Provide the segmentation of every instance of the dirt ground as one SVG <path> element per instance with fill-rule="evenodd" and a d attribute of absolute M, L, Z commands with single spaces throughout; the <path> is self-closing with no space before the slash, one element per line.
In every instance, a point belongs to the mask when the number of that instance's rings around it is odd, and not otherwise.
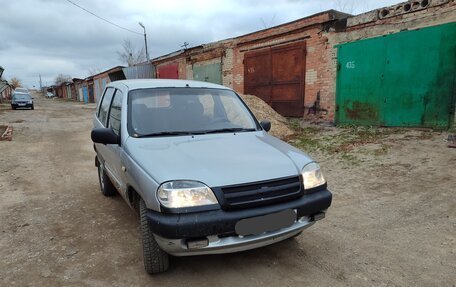
<path fill-rule="evenodd" d="M 137 216 L 130 210 L 120 197 L 104 198 L 99 191 L 90 134 L 92 109 L 78 103 L 40 98 L 36 100 L 35 110 L 7 110 L 5 105 L 0 110 L 0 123 L 12 123 L 14 129 L 13 140 L 0 143 L 0 286 L 278 286 L 455 286 L 456 280 L 456 149 L 446 148 L 445 133 L 412 130 L 382 133 L 371 137 L 371 133 L 358 135 L 353 140 L 350 130 L 341 133 L 334 128 L 316 129 L 303 128 L 301 136 L 291 140 L 295 145 L 309 148 L 311 154 L 321 163 L 334 198 L 326 218 L 307 230 L 300 236 L 269 247 L 235 254 L 178 258 L 172 258 L 170 272 L 153 277 L 146 274 L 143 269 Z M 331 138 L 340 140 L 331 144 Z M 321 143 L 328 140 L 331 146 Z"/>

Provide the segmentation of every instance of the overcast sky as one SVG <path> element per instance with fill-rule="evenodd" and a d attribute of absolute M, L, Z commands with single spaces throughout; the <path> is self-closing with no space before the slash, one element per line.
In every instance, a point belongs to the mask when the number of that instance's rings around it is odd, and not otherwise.
<path fill-rule="evenodd" d="M 144 44 L 143 36 L 120 29 L 101 20 L 74 6 L 66 0 L 1 0 L 0 27 L 0 64 L 5 70 L 3 77 L 8 80 L 13 77 L 17 77 L 28 87 L 39 86 L 38 75 L 42 74 L 43 84 L 52 85 L 57 75 L 61 73 L 82 79 L 89 75 L 89 70 L 97 69 L 102 71 L 118 65 L 125 65 L 119 59 L 116 52 L 122 50 L 121 45 L 124 39 L 129 39 L 140 49 Z M 108 20 L 131 30 L 142 33 L 142 29 L 138 24 L 139 20 L 146 26 L 149 51 L 151 58 L 179 50 L 184 41 L 193 46 L 238 36 L 268 27 L 278 25 L 330 9 L 334 9 L 356 14 L 401 2 L 400 0 L 286 0 L 236 0 L 216 1 L 194 0 L 190 1 L 178 0 L 137 0 L 131 1 L 93 0 L 70 0 L 75 3 Z"/>

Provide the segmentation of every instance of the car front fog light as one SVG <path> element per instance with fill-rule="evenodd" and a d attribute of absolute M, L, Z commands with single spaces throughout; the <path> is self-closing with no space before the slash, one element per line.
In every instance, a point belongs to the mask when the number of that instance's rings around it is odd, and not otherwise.
<path fill-rule="evenodd" d="M 194 181 L 172 181 L 163 183 L 157 190 L 157 195 L 159 200 L 162 205 L 168 208 L 178 208 L 200 206 L 218 204 L 218 202 L 212 190 L 208 187 L 202 183 Z"/>
<path fill-rule="evenodd" d="M 305 166 L 302 170 L 302 174 L 304 186 L 304 189 L 308 190 L 325 184 L 326 182 L 322 173 L 319 165 L 318 164 L 313 162 Z"/>

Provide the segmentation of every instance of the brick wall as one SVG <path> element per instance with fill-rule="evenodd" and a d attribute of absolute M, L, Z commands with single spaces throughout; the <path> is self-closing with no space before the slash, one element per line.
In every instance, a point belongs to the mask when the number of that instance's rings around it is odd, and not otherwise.
<path fill-rule="evenodd" d="M 304 40 L 306 43 L 306 54 L 304 78 L 305 87 L 304 90 L 304 107 L 307 108 L 313 106 L 317 98 L 317 95 L 320 91 L 320 97 L 322 108 L 329 109 L 331 105 L 330 99 L 327 95 L 330 88 L 328 82 L 331 74 L 328 63 L 331 60 L 325 55 L 328 48 L 327 38 L 322 33 L 322 27 L 319 25 L 312 25 L 293 33 L 283 34 L 279 36 L 269 37 L 263 32 L 264 41 L 256 41 L 249 45 L 239 45 L 235 49 L 233 60 L 234 61 L 233 72 L 233 83 L 231 87 L 240 93 L 244 93 L 244 54 L 250 50 L 265 47 L 277 47 L 283 44 Z M 278 33 L 275 31 L 270 31 L 272 36 Z M 306 108 L 304 114 L 308 113 Z"/>
<path fill-rule="evenodd" d="M 222 59 L 222 79 L 223 85 L 229 87 L 233 87 L 234 77 L 233 78 L 234 57 L 234 51 L 232 48 L 228 48 L 227 50 L 226 48 L 224 55 Z"/>

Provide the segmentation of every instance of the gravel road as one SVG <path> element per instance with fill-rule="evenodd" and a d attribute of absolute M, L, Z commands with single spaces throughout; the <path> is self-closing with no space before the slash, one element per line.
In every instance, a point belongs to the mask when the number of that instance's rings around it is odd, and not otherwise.
<path fill-rule="evenodd" d="M 315 155 L 323 166 L 330 188 L 334 193 L 334 201 L 326 218 L 307 230 L 300 236 L 269 247 L 235 254 L 178 258 L 172 258 L 170 272 L 156 276 L 148 276 L 143 269 L 137 216 L 130 210 L 120 197 L 105 198 L 99 191 L 90 132 L 93 109 L 78 103 L 37 98 L 34 110 L 7 110 L 4 104 L 0 110 L 0 123 L 10 123 L 14 126 L 13 140 L 0 142 L 0 286 L 261 286 L 455 286 L 456 280 L 456 149 L 447 149 L 443 133 L 434 133 L 428 138 L 419 139 L 405 135 L 399 140 L 391 140 L 391 147 L 385 155 L 368 158 L 356 165 L 348 165 L 342 161 Z"/>

